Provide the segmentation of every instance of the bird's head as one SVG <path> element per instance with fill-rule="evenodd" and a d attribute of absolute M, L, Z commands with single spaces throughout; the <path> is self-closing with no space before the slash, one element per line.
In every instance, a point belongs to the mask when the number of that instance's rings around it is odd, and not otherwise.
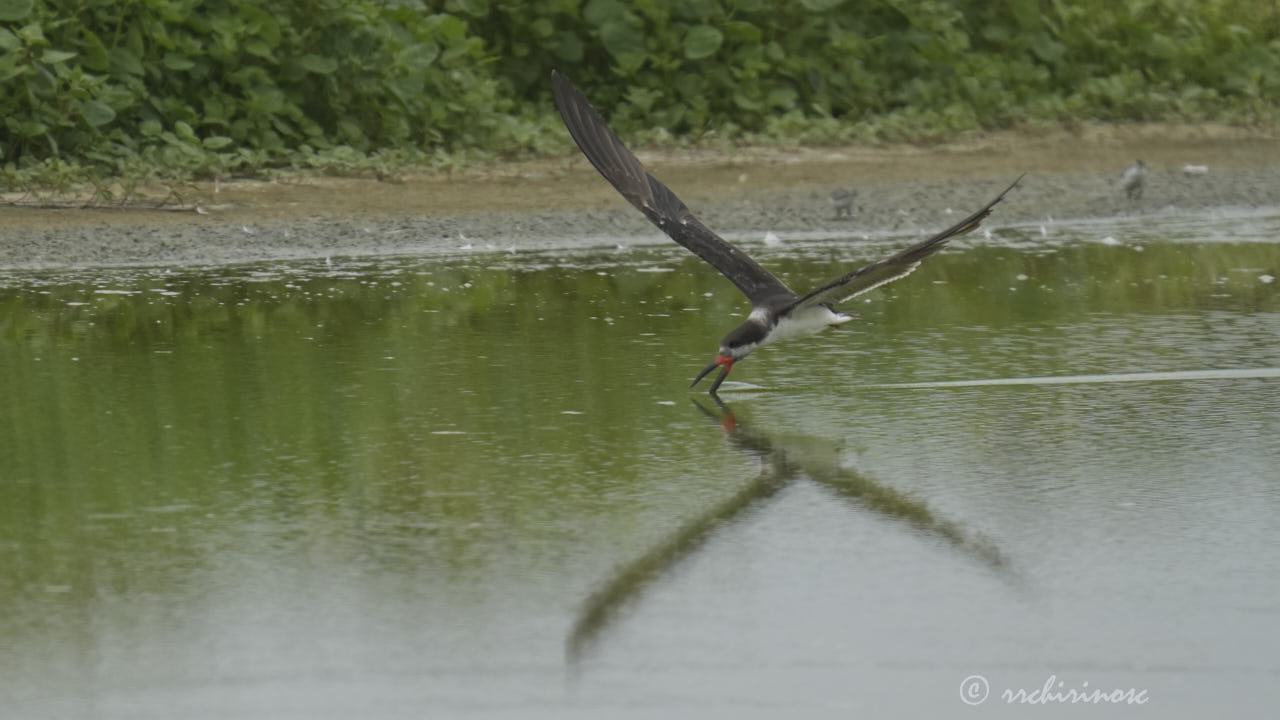
<path fill-rule="evenodd" d="M 723 338 L 714 360 L 704 367 L 695 378 L 690 387 L 694 386 L 718 366 L 721 370 L 708 392 L 714 395 L 736 362 L 746 357 L 757 347 L 766 335 L 766 331 L 760 323 L 748 320 Z"/>

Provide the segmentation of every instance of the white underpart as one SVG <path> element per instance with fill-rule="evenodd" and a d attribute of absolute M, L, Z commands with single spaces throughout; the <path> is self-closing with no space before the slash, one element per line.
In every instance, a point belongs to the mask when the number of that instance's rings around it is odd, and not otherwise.
<path fill-rule="evenodd" d="M 765 345 L 775 341 L 814 334 L 833 326 L 839 325 L 852 320 L 852 316 L 835 312 L 823 305 L 798 309 L 784 317 L 780 321 L 759 345 Z M 750 318 L 762 320 L 764 314 L 754 310 Z"/>
<path fill-rule="evenodd" d="M 1138 187 L 1144 184 L 1147 173 L 1146 167 L 1135 163 L 1124 171 L 1121 182 L 1122 188 L 1127 191 Z"/>

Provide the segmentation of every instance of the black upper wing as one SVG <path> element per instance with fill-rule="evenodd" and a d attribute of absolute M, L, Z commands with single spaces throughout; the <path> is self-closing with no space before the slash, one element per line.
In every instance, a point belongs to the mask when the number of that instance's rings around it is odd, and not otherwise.
<path fill-rule="evenodd" d="M 825 284 L 795 301 L 784 313 L 799 308 L 822 304 L 833 304 L 843 302 L 857 295 L 910 274 L 926 258 L 940 250 L 950 238 L 972 231 L 991 213 L 993 209 L 1021 180 L 1021 176 L 1007 188 L 982 208 L 951 227 L 921 242 L 902 250 L 891 256 L 864 266 Z"/>
<path fill-rule="evenodd" d="M 564 76 L 553 70 L 552 80 L 555 103 L 571 135 L 589 161 L 619 192 L 651 221 L 677 242 L 713 266 L 729 279 L 755 304 L 783 301 L 797 296 L 771 273 L 762 267 L 745 253 L 704 226 L 669 188 L 652 176 L 612 130 L 579 90 Z"/>

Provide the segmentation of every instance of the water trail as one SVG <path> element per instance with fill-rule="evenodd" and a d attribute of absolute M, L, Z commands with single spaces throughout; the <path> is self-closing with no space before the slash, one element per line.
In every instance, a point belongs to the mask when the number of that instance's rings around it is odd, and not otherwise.
<path fill-rule="evenodd" d="M 1009 385 L 1061 385 L 1142 382 L 1167 382 L 1213 380 L 1225 380 L 1280 377 L 1280 368 L 1249 368 L 1245 369 L 1217 369 L 1106 374 L 1092 374 L 1011 378 L 995 378 L 947 381 L 877 384 L 862 386 L 868 389 L 918 389 L 960 387 L 975 387 Z"/>

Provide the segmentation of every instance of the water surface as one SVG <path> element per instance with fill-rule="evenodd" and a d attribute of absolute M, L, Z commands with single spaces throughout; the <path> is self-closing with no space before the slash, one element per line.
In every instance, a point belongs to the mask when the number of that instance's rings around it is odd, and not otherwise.
<path fill-rule="evenodd" d="M 198 269 L 114 269 L 6 274 L 0 286 L 0 709 L 11 718 L 779 716 L 925 716 L 962 712 L 961 681 L 981 674 L 991 690 L 980 712 L 1013 717 L 1000 691 L 1044 686 L 1146 689 L 1145 706 L 1036 708 L 1037 714 L 1260 717 L 1280 699 L 1280 474 L 1280 218 L 1263 214 L 1141 226 L 1120 221 L 1011 228 L 958 244 L 908 278 L 853 302 L 860 319 L 839 331 L 763 349 L 736 367 L 719 404 L 685 387 L 745 310 L 734 288 L 675 245 L 523 253 L 481 248 L 432 257 L 351 258 Z M 909 240 L 829 235 L 749 248 L 800 289 Z"/>

